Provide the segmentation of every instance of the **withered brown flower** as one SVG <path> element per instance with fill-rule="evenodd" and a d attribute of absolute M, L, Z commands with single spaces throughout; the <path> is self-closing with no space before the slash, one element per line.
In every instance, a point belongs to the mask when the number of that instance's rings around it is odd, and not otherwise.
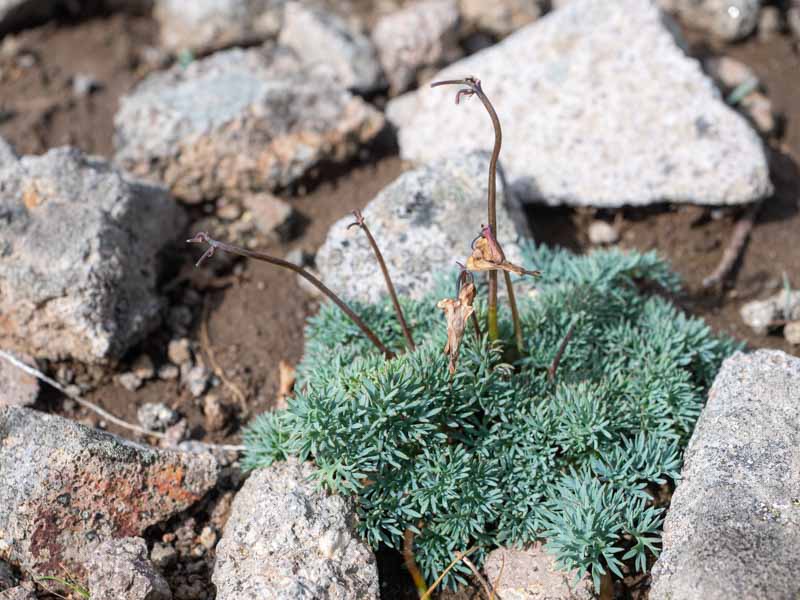
<path fill-rule="evenodd" d="M 461 343 L 466 327 L 467 321 L 474 311 L 473 305 L 476 289 L 473 283 L 468 282 L 461 286 L 457 299 L 446 298 L 438 302 L 437 306 L 445 311 L 447 323 L 447 342 L 443 351 L 449 356 L 449 370 L 452 376 L 455 372 Z"/>
<path fill-rule="evenodd" d="M 481 235 L 476 240 L 473 244 L 473 251 L 471 255 L 467 260 L 466 267 L 469 271 L 484 271 L 503 270 L 520 275 L 540 276 L 540 271 L 531 271 L 507 261 L 501 246 L 492 233 L 491 228 L 487 226 L 483 226 Z"/>

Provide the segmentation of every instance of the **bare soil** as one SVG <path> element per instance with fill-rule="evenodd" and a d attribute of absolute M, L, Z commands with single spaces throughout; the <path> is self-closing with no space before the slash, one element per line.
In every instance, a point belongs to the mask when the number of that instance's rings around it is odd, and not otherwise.
<path fill-rule="evenodd" d="M 690 32 L 693 55 L 726 53 L 747 63 L 761 79 L 776 110 L 784 117 L 782 134 L 769 142 L 775 196 L 765 201 L 747 247 L 729 282 L 721 290 L 702 290 L 701 282 L 716 266 L 741 210 L 713 210 L 692 206 L 627 209 L 615 212 L 529 207 L 526 212 L 536 240 L 582 252 L 590 248 L 586 232 L 591 219 L 606 218 L 620 228 L 622 247 L 657 251 L 668 258 L 686 282 L 686 292 L 676 299 L 684 309 L 707 320 L 714 329 L 744 340 L 752 347 L 777 348 L 800 356 L 800 349 L 790 347 L 780 335 L 755 336 L 743 325 L 738 312 L 744 301 L 769 296 L 780 288 L 784 277 L 800 288 L 800 85 L 800 58 L 787 37 L 779 36 L 768 42 L 753 40 L 731 47 L 713 48 Z M 113 118 L 119 100 L 145 73 L 167 62 L 153 48 L 157 28 L 150 18 L 119 15 L 80 22 L 49 25 L 4 38 L 0 47 L 0 134 L 22 154 L 37 153 L 67 143 L 109 158 L 113 151 Z M 208 324 L 212 350 L 226 377 L 243 391 L 247 399 L 246 411 L 219 432 L 205 431 L 202 405 L 174 382 L 152 380 L 133 393 L 114 383 L 110 371 L 94 377 L 98 383 L 89 398 L 122 418 L 136 422 L 136 408 L 146 402 L 165 401 L 187 417 L 194 440 L 237 443 L 242 420 L 274 406 L 279 383 L 278 361 L 296 364 L 302 354 L 304 320 L 317 309 L 317 302 L 300 288 L 295 277 L 260 263 L 247 262 L 224 273 L 219 288 L 199 286 L 191 281 L 173 282 L 197 256 L 196 249 L 180 246 L 168 260 L 170 266 L 164 280 L 171 302 L 184 302 L 190 287 L 200 294 L 192 309 L 191 339 L 199 340 L 204 304 L 210 306 Z M 312 253 L 320 246 L 330 225 L 354 208 L 362 208 L 377 192 L 405 170 L 392 140 L 385 138 L 348 166 L 324 168 L 302 185 L 282 194 L 298 212 L 297 225 L 289 242 L 263 238 L 260 249 L 282 256 L 296 247 Z M 380 553 L 384 598 L 410 598 L 415 596 L 396 553 Z M 123 370 L 143 352 L 151 356 L 157 367 L 164 363 L 168 334 L 159 330 L 145 343 L 132 351 L 118 370 Z M 97 425 L 97 417 L 46 394 L 46 404 L 56 412 Z M 76 95 L 74 80 L 87 75 L 96 82 L 94 91 Z M 192 208 L 196 222 L 213 217 L 213 206 Z M 478 598 L 476 588 L 442 598 Z M 236 403 L 231 393 L 219 387 L 227 403 Z M 197 534 L 203 526 L 202 510 L 194 525 Z"/>

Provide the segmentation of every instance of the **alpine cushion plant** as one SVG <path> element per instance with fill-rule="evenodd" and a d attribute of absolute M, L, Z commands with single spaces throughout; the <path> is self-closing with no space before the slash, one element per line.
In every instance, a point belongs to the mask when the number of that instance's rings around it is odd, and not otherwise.
<path fill-rule="evenodd" d="M 444 570 L 457 552 L 477 545 L 476 563 L 494 546 L 545 540 L 561 567 L 591 574 L 597 590 L 606 571 L 622 578 L 622 563 L 642 573 L 657 550 L 663 510 L 653 505 L 653 488 L 678 477 L 682 453 L 701 408 L 704 395 L 722 360 L 737 348 L 733 342 L 715 338 L 703 322 L 685 316 L 662 297 L 641 294 L 642 286 L 676 293 L 679 281 L 657 256 L 608 250 L 582 256 L 530 244 L 524 248 L 527 263 L 543 271 L 535 297 L 521 296 L 519 310 L 525 351 L 513 365 L 504 362 L 502 348 L 515 345 L 513 324 L 506 309 L 499 310 L 499 341 L 465 334 L 453 376 L 443 348 L 448 340 L 436 294 L 420 301 L 400 300 L 409 326 L 415 333 L 416 350 L 401 354 L 405 339 L 389 301 L 354 308 L 397 357 L 388 361 L 345 315 L 329 304 L 308 322 L 305 356 L 298 369 L 301 385 L 286 410 L 260 415 L 245 431 L 245 465 L 252 470 L 292 455 L 316 461 L 319 482 L 330 491 L 356 497 L 360 532 L 375 548 L 381 544 L 400 549 L 406 529 L 415 532 L 414 556 L 428 581 Z M 463 581 L 468 569 L 460 562 L 445 578 L 451 586 Z M 480 293 L 473 304 L 481 320 L 487 315 Z M 560 351 L 556 377 L 547 375 Z"/>

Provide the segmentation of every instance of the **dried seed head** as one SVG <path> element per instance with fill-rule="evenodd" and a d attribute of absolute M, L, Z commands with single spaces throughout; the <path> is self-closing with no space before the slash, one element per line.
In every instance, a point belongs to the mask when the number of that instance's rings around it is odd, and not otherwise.
<path fill-rule="evenodd" d="M 463 338 L 467 321 L 474 311 L 472 304 L 477 290 L 472 282 L 467 282 L 460 287 L 458 299 L 444 299 L 438 302 L 437 306 L 445 311 L 447 323 L 447 342 L 443 351 L 449 356 L 449 371 L 452 376 L 455 372 L 461 343 Z"/>

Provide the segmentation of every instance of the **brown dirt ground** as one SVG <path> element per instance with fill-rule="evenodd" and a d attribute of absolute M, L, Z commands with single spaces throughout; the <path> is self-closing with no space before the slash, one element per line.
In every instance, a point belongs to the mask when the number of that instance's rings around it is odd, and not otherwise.
<path fill-rule="evenodd" d="M 800 88 L 797 84 L 800 58 L 786 37 L 779 36 L 767 43 L 755 40 L 731 47 L 715 48 L 704 44 L 699 36 L 689 34 L 693 54 L 726 53 L 750 65 L 763 82 L 776 110 L 784 116 L 783 135 L 769 142 L 776 195 L 765 202 L 750 241 L 731 281 L 721 291 L 703 292 L 699 282 L 714 268 L 732 231 L 738 211 L 711 211 L 696 207 L 660 207 L 604 213 L 582 210 L 529 207 L 526 211 L 536 240 L 584 252 L 589 247 L 586 232 L 592 218 L 612 219 L 621 229 L 621 246 L 656 251 L 669 258 L 687 283 L 687 292 L 677 300 L 687 311 L 705 318 L 714 329 L 744 339 L 752 347 L 778 348 L 800 356 L 800 349 L 789 347 L 779 335 L 755 337 L 742 324 L 738 312 L 742 302 L 774 293 L 785 274 L 795 287 L 800 286 L 800 170 Z M 79 23 L 50 25 L 5 38 L 0 47 L 0 134 L 22 153 L 39 153 L 58 145 L 71 144 L 93 154 L 112 155 L 113 118 L 119 97 L 148 71 L 165 62 L 152 47 L 157 29 L 151 19 L 118 15 Z M 247 393 L 249 415 L 273 407 L 278 386 L 278 360 L 296 363 L 302 354 L 303 321 L 318 305 L 298 287 L 296 279 L 261 263 L 245 263 L 242 272 L 226 288 L 204 293 L 211 306 L 209 330 L 215 354 L 225 374 Z M 389 139 L 368 150 L 360 160 L 344 167 L 325 169 L 300 192 L 291 189 L 284 194 L 300 216 L 294 238 L 285 243 L 265 239 L 261 249 L 281 255 L 297 247 L 313 252 L 322 242 L 329 226 L 352 209 L 361 207 L 405 169 Z M 213 434 L 204 431 L 202 408 L 173 382 L 151 382 L 135 393 L 111 383 L 108 372 L 90 398 L 119 416 L 135 422 L 136 407 L 145 402 L 163 401 L 181 409 L 191 423 L 193 437 L 211 441 L 236 442 L 239 429 L 235 421 L 226 432 Z M 381 559 L 385 598 L 414 598 L 396 554 Z M 97 90 L 79 99 L 71 92 L 74 75 L 90 74 L 100 83 Z M 144 350 L 163 361 L 167 339 L 158 331 L 149 342 L 131 352 L 130 361 Z M 174 272 L 197 256 L 190 248 L 180 248 L 171 260 Z M 53 408 L 74 418 L 97 422 L 93 415 L 54 404 Z M 200 310 L 196 311 L 191 337 L 198 339 Z M 478 597 L 474 588 L 447 598 Z"/>

